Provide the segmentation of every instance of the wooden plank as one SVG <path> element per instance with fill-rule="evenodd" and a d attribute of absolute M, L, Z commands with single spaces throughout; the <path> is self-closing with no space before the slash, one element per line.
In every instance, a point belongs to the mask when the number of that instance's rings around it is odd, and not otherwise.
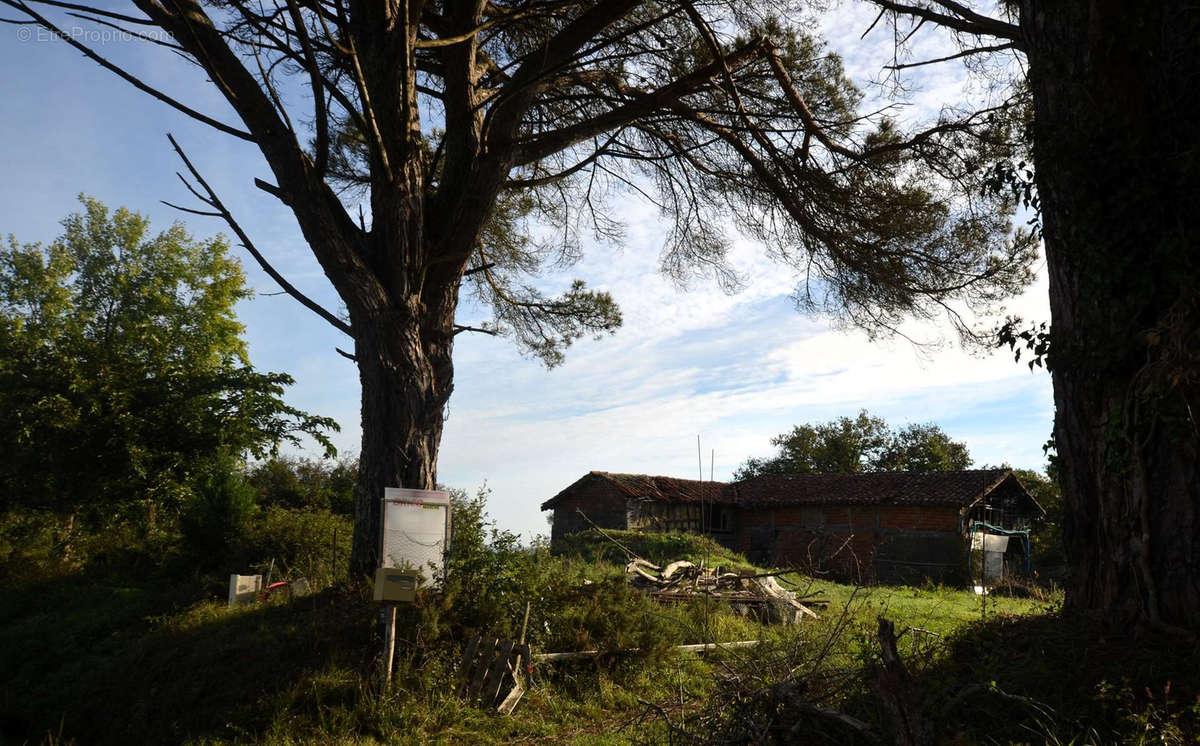
<path fill-rule="evenodd" d="M 761 643 L 757 640 L 750 640 L 746 641 L 738 641 L 723 643 L 712 643 L 681 645 L 673 647 L 673 649 L 680 652 L 701 652 L 720 649 L 727 649 L 753 647 Z"/>
<path fill-rule="evenodd" d="M 502 701 L 498 704 L 497 709 L 498 712 L 505 715 L 510 715 L 525 692 L 525 688 L 519 678 L 514 679 L 512 687 Z"/>
<path fill-rule="evenodd" d="M 472 677 L 467 692 L 468 697 L 473 699 L 478 696 L 483 686 L 488 669 L 487 663 L 491 661 L 495 648 L 499 641 L 493 638 L 489 638 L 481 642 L 480 647 L 480 658 L 483 659 L 475 664 Z"/>
<path fill-rule="evenodd" d="M 462 664 L 460 668 L 460 680 L 457 690 L 460 695 L 467 693 L 474 667 L 475 661 L 479 647 L 483 639 L 482 636 L 476 636 L 469 641 L 465 649 Z"/>
<path fill-rule="evenodd" d="M 488 666 L 480 694 L 483 703 L 488 706 L 493 705 L 500 696 L 500 689 L 505 680 L 509 676 L 510 660 L 516 643 L 511 640 L 498 641 L 496 652 Z"/>
<path fill-rule="evenodd" d="M 692 644 L 675 646 L 671 649 L 681 652 L 702 652 L 711 650 L 753 647 L 760 644 L 760 640 L 748 640 L 720 643 L 712 643 Z M 597 650 L 549 653 L 534 654 L 531 659 L 538 662 L 547 662 L 575 660 L 598 657 L 602 652 Z M 613 653 L 630 652 L 637 652 L 637 648 L 618 651 L 608 651 Z"/>
<path fill-rule="evenodd" d="M 395 648 L 395 632 L 397 613 L 396 603 L 388 603 L 385 608 L 385 634 L 384 638 L 385 678 L 384 682 L 385 688 L 390 687 L 393 676 L 393 667 Z"/>

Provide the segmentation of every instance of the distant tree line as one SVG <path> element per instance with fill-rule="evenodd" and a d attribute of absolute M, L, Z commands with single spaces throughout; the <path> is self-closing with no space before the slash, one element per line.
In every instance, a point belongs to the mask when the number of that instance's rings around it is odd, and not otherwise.
<path fill-rule="evenodd" d="M 932 423 L 916 424 L 893 428 L 883 419 L 862 411 L 854 418 L 844 416 L 824 423 L 798 425 L 772 438 L 770 442 L 777 450 L 774 456 L 748 458 L 735 473 L 737 480 L 755 476 L 820 473 L 851 473 L 893 471 L 919 472 L 960 470 L 970 467 L 972 460 L 965 444 L 951 439 L 940 427 Z"/>

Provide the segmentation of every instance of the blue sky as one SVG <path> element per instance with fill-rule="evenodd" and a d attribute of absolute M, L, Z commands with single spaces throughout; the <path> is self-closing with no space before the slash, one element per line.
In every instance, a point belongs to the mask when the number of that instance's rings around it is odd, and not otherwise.
<path fill-rule="evenodd" d="M 769 453 L 768 438 L 798 423 L 825 420 L 865 408 L 895 424 L 933 421 L 967 444 L 977 463 L 1041 467 L 1054 412 L 1049 378 L 1000 352 L 986 357 L 945 344 L 938 350 L 917 350 L 904 339 L 870 341 L 861 332 L 833 330 L 827 321 L 799 315 L 789 297 L 798 278 L 768 260 L 751 241 L 737 240 L 732 260 L 748 281 L 743 292 L 727 296 L 711 282 L 695 281 L 684 293 L 656 273 L 663 228 L 657 211 L 634 197 L 616 197 L 610 213 L 628 227 L 623 247 L 590 245 L 578 265 L 537 280 L 549 292 L 558 292 L 577 276 L 615 295 L 626 323 L 614 336 L 576 343 L 562 366 L 550 372 L 522 356 L 505 340 L 460 334 L 455 356 L 457 375 L 440 459 L 440 480 L 470 490 L 486 482 L 493 491 L 490 510 L 503 527 L 528 533 L 546 530 L 537 505 L 590 469 L 694 476 L 697 472 L 696 435 L 701 435 L 705 471 L 715 450 L 715 477 L 726 479 L 745 457 Z M 213 219 L 181 215 L 158 200 L 190 204 L 165 133 L 172 132 L 268 257 L 299 288 L 334 309 L 339 301 L 307 249 L 289 212 L 251 184 L 270 173 L 254 147 L 216 133 L 140 93 L 64 45 L 16 27 L 0 26 L 0 110 L 5 136 L 0 143 L 0 232 L 25 241 L 51 241 L 80 191 L 144 212 L 161 228 L 181 218 L 196 236 L 227 230 Z M 359 388 L 355 367 L 332 350 L 347 343 L 337 331 L 284 296 L 259 296 L 238 307 L 255 364 L 262 369 L 288 371 L 298 381 L 287 396 L 294 405 L 338 419 L 344 429 L 334 440 L 346 453 L 358 450 Z M 222 101 L 194 70 L 160 50 L 130 41 L 108 40 L 97 48 L 203 111 L 234 121 Z M 844 3 L 819 20 L 833 46 L 846 56 L 847 70 L 859 81 L 877 74 L 887 50 L 857 41 L 874 14 Z M 904 116 L 916 120 L 974 94 L 954 65 L 922 72 Z M 1048 318 L 1044 276 L 1009 306 L 1010 311 L 1035 320 Z M 247 256 L 242 257 L 253 287 L 264 293 L 278 290 Z M 935 325 L 911 325 L 905 332 L 930 341 L 946 335 Z M 463 307 L 462 324 L 487 318 L 483 309 Z M 933 53 L 945 42 L 932 37 L 917 40 Z"/>

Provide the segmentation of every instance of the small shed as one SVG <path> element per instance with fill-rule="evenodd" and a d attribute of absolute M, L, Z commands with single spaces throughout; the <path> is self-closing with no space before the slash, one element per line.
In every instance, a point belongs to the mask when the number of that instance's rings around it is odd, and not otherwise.
<path fill-rule="evenodd" d="M 711 527 L 720 523 L 714 521 L 714 513 L 720 513 L 719 504 L 726 508 L 724 518 L 727 523 L 731 517 L 728 503 L 723 496 L 729 485 L 722 483 L 657 476 L 591 471 L 542 504 L 541 510 L 553 510 L 551 538 L 552 547 L 563 536 L 589 529 L 593 523 L 602 528 L 664 532 L 708 533 Z"/>

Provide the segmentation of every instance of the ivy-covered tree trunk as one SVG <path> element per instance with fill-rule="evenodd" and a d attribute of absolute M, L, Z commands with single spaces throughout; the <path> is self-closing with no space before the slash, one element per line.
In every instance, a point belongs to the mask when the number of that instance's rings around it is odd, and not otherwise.
<path fill-rule="evenodd" d="M 1200 385 L 1200 188 L 1200 100 L 1194 89 L 1200 73 L 1200 13 L 1188 2 L 1123 3 L 1025 0 L 1021 14 L 1035 107 L 1035 156 L 1049 271 L 1052 329 L 1050 358 L 1056 406 L 1055 438 L 1067 512 L 1064 532 L 1073 571 L 1067 605 L 1175 628 L 1200 629 Z"/>

